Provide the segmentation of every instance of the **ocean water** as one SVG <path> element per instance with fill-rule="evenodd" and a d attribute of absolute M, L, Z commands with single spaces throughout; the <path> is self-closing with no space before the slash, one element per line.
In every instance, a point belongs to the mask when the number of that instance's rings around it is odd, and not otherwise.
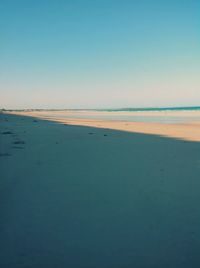
<path fill-rule="evenodd" d="M 140 111 L 200 111 L 200 106 L 193 106 L 189 107 L 163 107 L 159 108 L 159 107 L 141 108 L 127 108 L 111 109 L 100 109 L 103 111 L 137 111 L 135 112 Z"/>

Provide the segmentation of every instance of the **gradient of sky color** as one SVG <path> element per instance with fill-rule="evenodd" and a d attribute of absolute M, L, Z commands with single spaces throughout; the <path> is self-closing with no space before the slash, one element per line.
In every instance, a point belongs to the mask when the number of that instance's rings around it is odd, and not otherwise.
<path fill-rule="evenodd" d="M 200 105 L 200 0 L 0 0 L 0 108 L 91 108 L 124 107 L 170 106 Z"/>

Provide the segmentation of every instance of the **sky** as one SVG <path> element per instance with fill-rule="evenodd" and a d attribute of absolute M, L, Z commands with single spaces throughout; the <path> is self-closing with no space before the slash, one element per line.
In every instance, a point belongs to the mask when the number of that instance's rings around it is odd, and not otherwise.
<path fill-rule="evenodd" d="M 200 105 L 200 0 L 0 0 L 0 108 L 11 109 L 42 108 L 104 108 L 137 107 L 188 106 Z"/>

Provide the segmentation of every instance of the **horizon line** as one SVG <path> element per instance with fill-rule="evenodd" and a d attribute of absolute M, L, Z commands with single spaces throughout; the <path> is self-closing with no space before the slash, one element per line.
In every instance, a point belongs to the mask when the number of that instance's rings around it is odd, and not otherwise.
<path fill-rule="evenodd" d="M 86 110 L 105 111 L 122 111 L 120 110 L 129 111 L 142 111 L 149 110 L 147 111 L 157 110 L 161 110 L 159 109 L 166 110 L 173 110 L 180 109 L 178 110 L 191 109 L 200 109 L 200 105 L 196 105 L 194 106 L 165 106 L 157 107 L 159 106 L 140 107 L 128 107 L 110 108 L 27 108 L 13 109 L 9 109 L 1 108 L 0 110 L 1 112 L 6 111 L 64 111 L 71 110 L 82 111 Z"/>

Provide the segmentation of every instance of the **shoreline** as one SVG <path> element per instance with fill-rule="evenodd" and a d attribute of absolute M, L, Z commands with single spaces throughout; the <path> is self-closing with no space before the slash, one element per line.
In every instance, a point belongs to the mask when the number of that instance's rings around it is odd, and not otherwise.
<path fill-rule="evenodd" d="M 51 121 L 58 122 L 62 124 L 66 124 L 92 127 L 123 131 L 136 133 L 149 134 L 161 136 L 174 138 L 183 140 L 190 141 L 200 142 L 200 121 L 184 123 L 174 124 L 166 124 L 146 122 L 117 121 L 105 120 L 90 119 L 78 118 L 64 118 L 59 115 L 64 113 L 55 113 L 55 116 L 48 116 L 48 112 L 11 112 L 6 114 L 12 114 L 25 116 L 29 116 Z"/>

